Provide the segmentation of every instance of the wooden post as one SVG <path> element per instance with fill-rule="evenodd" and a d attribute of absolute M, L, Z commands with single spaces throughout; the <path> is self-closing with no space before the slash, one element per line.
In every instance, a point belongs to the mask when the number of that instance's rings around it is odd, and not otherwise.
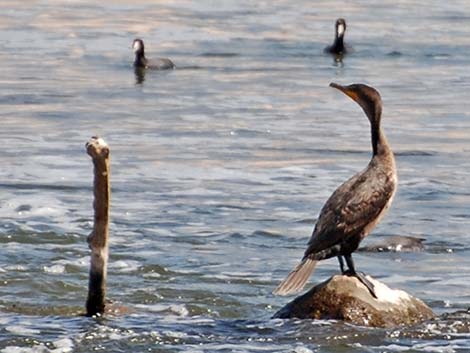
<path fill-rule="evenodd" d="M 103 314 L 105 310 L 106 282 L 107 274 L 108 250 L 109 220 L 110 184 L 109 148 L 103 139 L 96 137 L 92 137 L 86 145 L 87 153 L 91 156 L 94 166 L 94 225 L 93 230 L 87 239 L 91 251 L 88 298 L 86 304 L 86 315 L 90 316 Z"/>

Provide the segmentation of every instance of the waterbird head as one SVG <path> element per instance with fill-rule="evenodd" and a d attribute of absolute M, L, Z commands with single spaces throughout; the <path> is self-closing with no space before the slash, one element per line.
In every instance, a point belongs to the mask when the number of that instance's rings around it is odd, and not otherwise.
<path fill-rule="evenodd" d="M 378 91 L 372 87 L 364 84 L 352 84 L 347 86 L 343 86 L 335 83 L 330 83 L 330 86 L 335 88 L 341 91 L 352 99 L 359 104 L 369 119 L 369 120 L 374 127 L 378 127 L 380 123 L 381 114 L 382 110 L 382 104 L 381 97 Z"/>
<path fill-rule="evenodd" d="M 143 55 L 144 53 L 144 45 L 143 40 L 142 40 L 138 38 L 136 39 L 134 39 L 132 47 L 134 51 L 135 54 L 137 54 L 139 53 Z"/>
<path fill-rule="evenodd" d="M 346 30 L 346 23 L 344 19 L 342 18 L 338 18 L 335 25 L 336 31 L 336 37 L 343 37 Z"/>

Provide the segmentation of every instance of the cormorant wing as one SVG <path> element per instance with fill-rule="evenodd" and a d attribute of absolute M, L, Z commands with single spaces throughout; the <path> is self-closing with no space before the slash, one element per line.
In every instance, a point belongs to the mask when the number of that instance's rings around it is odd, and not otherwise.
<path fill-rule="evenodd" d="M 362 172 L 357 174 L 341 185 L 332 195 L 323 207 L 304 256 L 307 257 L 311 254 L 319 252 L 341 243 L 351 236 L 357 235 L 364 231 L 367 226 L 376 222 L 392 196 L 395 190 L 395 184 L 389 175 L 381 172 L 371 163 L 367 169 Z"/>
<path fill-rule="evenodd" d="M 166 70 L 175 68 L 174 64 L 170 59 L 166 58 L 158 58 L 153 60 L 149 60 L 147 63 L 147 67 L 151 69 L 162 70 Z"/>

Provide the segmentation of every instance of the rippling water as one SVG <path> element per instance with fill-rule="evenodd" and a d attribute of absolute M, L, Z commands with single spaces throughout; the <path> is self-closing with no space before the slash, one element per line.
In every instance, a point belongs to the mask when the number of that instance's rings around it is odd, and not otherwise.
<path fill-rule="evenodd" d="M 469 314 L 455 312 L 470 307 L 469 189 L 470 165 L 470 134 L 468 53 L 470 49 L 470 4 L 465 1 L 337 1 L 322 2 L 180 1 L 120 1 L 113 4 L 60 0 L 52 1 L 0 1 L 0 106 L 2 150 L 0 156 L 0 352 L 140 352 L 470 352 Z M 400 185 L 392 208 L 369 240 L 401 235 L 425 238 L 425 251 L 409 253 L 357 253 L 356 266 L 391 286 L 404 289 L 428 303 L 442 318 L 410 329 L 385 330 L 356 327 L 329 321 L 270 320 L 271 315 L 290 299 L 269 294 L 301 256 L 321 206 L 336 186 L 366 165 L 370 156 L 369 125 L 358 105 L 328 86 L 331 81 L 342 83 L 366 82 L 380 89 L 384 103 L 383 127 L 396 153 Z M 89 253 L 85 240 L 92 227 L 92 166 L 83 144 L 97 133 L 110 144 L 112 156 L 112 218 L 108 297 L 129 308 L 129 313 L 98 320 L 81 317 L 86 296 Z M 146 41 L 148 57 L 165 56 L 175 61 L 177 71 L 147 73 L 140 84 L 132 69 L 131 41 L 138 36 Z M 341 15 L 348 20 L 347 42 L 356 50 L 340 64 L 321 52 L 332 40 L 334 20 Z M 321 263 L 310 283 L 321 281 L 338 272 L 335 259 Z"/>

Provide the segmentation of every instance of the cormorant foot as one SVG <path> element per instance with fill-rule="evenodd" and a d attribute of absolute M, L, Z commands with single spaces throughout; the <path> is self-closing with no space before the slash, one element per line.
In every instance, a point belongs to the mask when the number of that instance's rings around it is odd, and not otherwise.
<path fill-rule="evenodd" d="M 348 270 L 343 272 L 343 275 L 351 276 L 355 276 L 362 284 L 364 284 L 372 296 L 376 299 L 378 299 L 378 298 L 375 292 L 374 285 L 367 279 L 365 274 L 362 272 L 354 272 L 350 270 Z"/>
<path fill-rule="evenodd" d="M 344 276 L 346 273 L 344 272 L 346 272 L 344 268 L 344 262 L 342 257 L 340 256 L 338 256 L 338 259 L 340 267 L 341 272 Z"/>

